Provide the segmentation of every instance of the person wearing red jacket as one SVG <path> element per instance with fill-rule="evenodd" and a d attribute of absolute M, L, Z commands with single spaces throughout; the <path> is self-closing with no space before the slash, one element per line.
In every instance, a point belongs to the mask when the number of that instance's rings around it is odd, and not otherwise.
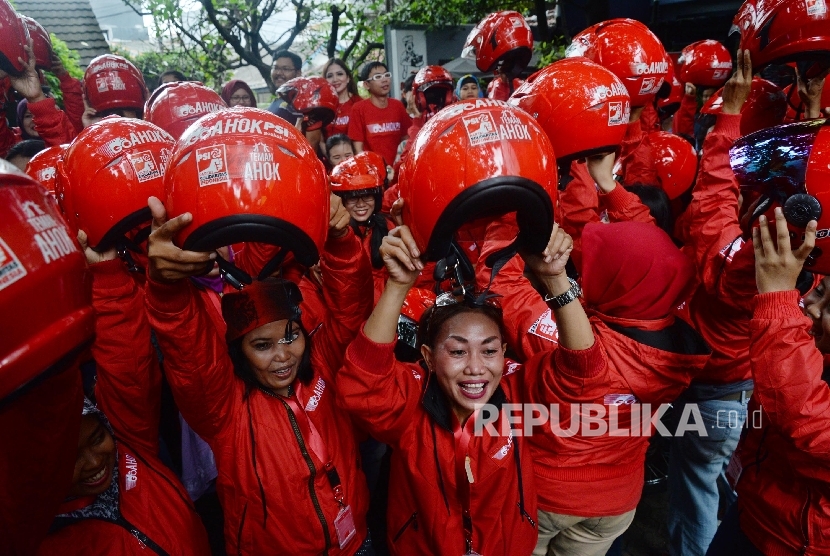
<path fill-rule="evenodd" d="M 824 358 L 830 351 L 830 321 L 827 317 L 830 306 L 830 278 L 826 278 L 804 297 L 802 310 L 796 283 L 805 261 L 815 245 L 816 221 L 808 224 L 803 242 L 797 250 L 792 250 L 786 220 L 781 209 L 775 208 L 775 240 L 763 215 L 759 220 L 760 228 L 753 228 L 758 293 L 750 327 L 750 361 L 756 389 L 750 405 L 753 416 L 752 426 L 748 427 L 730 466 L 737 478 L 738 499 L 726 515 L 707 553 L 713 556 L 740 555 L 830 555 L 830 475 L 827 470 L 830 436 L 830 388 Z"/>
<path fill-rule="evenodd" d="M 204 527 L 180 481 L 158 458 L 158 432 L 162 376 L 150 336 L 151 331 L 144 308 L 144 293 L 113 249 L 99 255 L 86 245 L 86 234 L 79 232 L 79 239 L 86 254 L 92 276 L 93 304 L 96 314 L 96 339 L 91 349 L 99 376 L 94 390 L 98 408 L 89 400 L 85 400 L 72 487 L 38 553 L 42 555 L 73 554 L 144 554 L 203 555 L 210 551 Z"/>
<path fill-rule="evenodd" d="M 257 281 L 237 293 L 225 294 L 220 302 L 211 292 L 198 291 L 185 277 L 198 273 L 212 260 L 209 254 L 180 251 L 171 240 L 192 219 L 188 212 L 168 222 L 160 201 L 150 198 L 155 225 L 148 242 L 147 310 L 164 357 L 166 375 L 180 410 L 189 425 L 213 448 L 219 473 L 216 488 L 224 511 L 226 547 L 229 554 L 265 554 L 278 550 L 290 554 L 371 555 L 365 517 L 368 506 L 368 494 L 359 461 L 357 442 L 349 417 L 337 405 L 333 379 L 344 352 L 371 308 L 371 277 L 369 264 L 356 237 L 340 213 L 334 216 L 320 264 L 324 275 L 324 293 L 328 311 L 322 324 L 310 334 L 301 324 L 300 289 L 291 281 L 273 278 Z"/>
<path fill-rule="evenodd" d="M 393 354 L 400 308 L 423 266 L 409 229 L 404 226 L 391 231 L 380 248 L 390 276 L 379 303 L 347 351 L 345 364 L 336 377 L 342 404 L 377 437 L 393 446 L 388 520 L 390 554 L 397 555 L 432 554 L 493 554 L 530 555 L 536 543 L 536 490 L 530 469 L 528 442 L 501 429 L 507 419 L 502 404 L 521 400 L 520 383 L 524 374 L 548 372 L 553 368 L 576 383 L 583 381 L 586 369 L 602 371 L 606 364 L 581 305 L 560 298 L 574 291 L 564 271 L 571 247 L 570 238 L 555 225 L 546 250 L 540 255 L 526 257 L 527 264 L 560 302 L 554 310 L 562 325 L 562 349 L 541 354 L 526 364 L 525 369 L 505 361 L 501 311 L 489 301 L 488 293 L 474 294 L 471 289 L 460 298 L 445 292 L 422 318 L 419 334 L 423 339 L 421 350 L 426 368 L 394 361 Z M 485 403 L 495 420 L 495 429 L 481 428 L 484 410 L 480 406 Z"/>
<path fill-rule="evenodd" d="M 659 182 L 648 138 L 648 134 L 644 131 L 640 119 L 645 107 L 632 107 L 631 116 L 621 147 L 620 154 L 614 166 L 614 174 L 626 185 L 640 184 L 657 186 Z"/>
<path fill-rule="evenodd" d="M 707 430 L 704 436 L 692 430 L 672 437 L 669 471 L 669 497 L 668 524 L 670 553 L 674 556 L 703 556 L 715 533 L 720 495 L 718 483 L 725 484 L 724 470 L 738 442 L 747 413 L 747 404 L 753 388 L 749 359 L 749 326 L 757 290 L 754 279 L 754 255 L 751 242 L 745 240 L 739 220 L 739 187 L 729 163 L 729 149 L 740 134 L 740 110 L 749 93 L 752 74 L 748 53 L 738 52 L 738 69 L 723 89 L 723 112 L 707 137 L 691 204 L 688 209 L 688 242 L 684 248 L 695 261 L 700 284 L 688 304 L 690 317 L 694 326 L 712 348 L 712 356 L 690 387 L 675 403 L 675 414 L 680 415 L 689 406 L 699 409 Z"/>

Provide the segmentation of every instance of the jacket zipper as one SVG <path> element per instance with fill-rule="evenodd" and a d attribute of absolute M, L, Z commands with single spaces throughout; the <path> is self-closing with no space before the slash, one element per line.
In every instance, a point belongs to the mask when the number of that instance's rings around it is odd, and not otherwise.
<path fill-rule="evenodd" d="M 417 514 L 419 512 L 415 511 L 409 518 L 398 531 L 394 537 L 392 542 L 397 542 L 398 540 L 409 526 L 412 525 L 414 530 L 417 531 L 418 529 Z"/>
<path fill-rule="evenodd" d="M 167 552 L 151 539 L 128 521 L 121 515 L 114 523 L 122 527 L 138 540 L 138 542 L 150 549 L 160 556 L 169 556 Z"/>
<path fill-rule="evenodd" d="M 807 500 L 806 500 L 802 510 L 802 533 L 804 537 L 804 542 L 801 550 L 801 554 L 806 554 L 809 547 L 809 524 L 808 517 L 810 500 L 811 496 L 809 490 L 807 493 Z"/>
<path fill-rule="evenodd" d="M 303 438 L 296 420 L 296 417 L 288 405 L 282 400 L 280 400 L 286 409 L 289 417 L 290 422 L 302 454 L 311 473 L 308 484 L 310 496 L 314 507 L 323 530 L 325 542 L 325 552 L 327 553 L 331 546 L 331 539 L 326 520 L 318 499 L 314 486 L 314 482 L 316 475 L 316 468 L 308 452 Z"/>

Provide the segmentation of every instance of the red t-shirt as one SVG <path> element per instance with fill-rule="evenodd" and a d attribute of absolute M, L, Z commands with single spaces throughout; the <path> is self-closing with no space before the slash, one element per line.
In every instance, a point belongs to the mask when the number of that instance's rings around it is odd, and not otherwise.
<path fill-rule="evenodd" d="M 361 100 L 359 96 L 353 95 L 345 102 L 339 103 L 336 113 L 335 118 L 332 123 L 325 127 L 325 138 L 328 138 L 338 134 L 348 134 L 350 116 L 353 106 Z"/>
<path fill-rule="evenodd" d="M 378 108 L 368 99 L 356 103 L 352 109 L 349 124 L 348 135 L 354 142 L 363 142 L 363 149 L 373 151 L 381 155 L 388 165 L 394 163 L 399 145 L 407 135 L 407 131 L 411 124 L 411 119 L 401 101 L 390 98 L 386 108 Z"/>

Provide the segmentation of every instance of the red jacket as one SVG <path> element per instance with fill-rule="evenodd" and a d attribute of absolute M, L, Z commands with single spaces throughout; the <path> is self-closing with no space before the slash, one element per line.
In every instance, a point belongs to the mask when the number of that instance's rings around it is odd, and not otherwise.
<path fill-rule="evenodd" d="M 394 361 L 394 344 L 375 344 L 361 332 L 347 350 L 345 364 L 336 377 L 342 405 L 377 439 L 393 446 L 389 486 L 388 537 L 390 553 L 397 556 L 465 554 L 465 541 L 462 520 L 462 499 L 456 488 L 456 443 L 453 433 L 453 414 L 436 381 L 429 378 L 421 366 Z M 470 498 L 473 533 L 473 548 L 478 554 L 521 556 L 531 554 L 536 544 L 536 494 L 526 439 L 491 434 L 484 428 L 482 435 L 473 435 L 466 453 L 470 459 L 470 472 L 474 478 Z M 500 387 L 488 403 L 519 402 L 517 385 L 522 373 L 533 371 L 514 364 L 507 366 Z M 552 365 L 552 355 L 537 364 Z M 493 424 L 500 432 L 501 420 Z"/>
<path fill-rule="evenodd" d="M 154 544 L 169 555 L 202 555 L 210 552 L 204 527 L 179 479 L 158 458 L 158 425 L 161 391 L 161 374 L 155 352 L 150 341 L 150 329 L 144 308 L 144 294 L 126 270 L 122 261 L 117 259 L 92 266 L 93 284 L 93 304 L 96 311 L 96 340 L 92 348 L 98 371 L 96 397 L 115 431 L 118 455 L 119 505 L 120 519 L 111 521 L 95 518 L 55 522 L 60 527 L 41 544 L 39 554 L 117 555 L 162 553 L 154 549 Z M 63 514 L 89 506 L 95 499 L 85 498 L 64 502 L 58 513 Z"/>
<path fill-rule="evenodd" d="M 739 382 L 751 378 L 749 359 L 749 323 L 756 293 L 754 249 L 751 242 L 743 239 L 738 217 L 738 201 L 739 187 L 729 164 L 729 149 L 740 134 L 740 115 L 719 115 L 713 130 L 706 138 L 698 176 L 693 192 L 693 198 L 688 210 L 689 232 L 685 252 L 694 258 L 701 285 L 692 298 L 689 309 L 694 325 L 713 350 L 711 359 L 699 377 L 700 382 L 722 384 Z"/>
<path fill-rule="evenodd" d="M 65 113 L 57 107 L 54 99 L 47 98 L 41 101 L 28 104 L 28 109 L 32 114 L 36 129 L 41 139 L 45 142 L 47 147 L 56 146 L 66 143 L 70 143 L 78 134 L 78 132 L 73 124 Z"/>
<path fill-rule="evenodd" d="M 742 471 L 737 487 L 741 529 L 760 551 L 771 556 L 805 555 L 809 556 L 830 555 L 830 386 L 822 379 L 823 358 L 809 333 L 810 324 L 799 308 L 798 291 L 759 294 L 750 326 L 751 339 L 750 354 L 755 390 L 750 405 L 749 425 L 737 451 Z"/>
<path fill-rule="evenodd" d="M 681 100 L 680 106 L 674 116 L 672 132 L 676 134 L 694 137 L 694 128 L 695 118 L 697 111 L 697 100 L 695 95 L 684 95 Z"/>
<path fill-rule="evenodd" d="M 82 117 L 86 108 L 83 97 L 83 91 L 82 82 L 66 73 L 59 77 L 60 87 L 63 97 L 64 112 L 78 134 L 83 128 Z"/>
<path fill-rule="evenodd" d="M 622 183 L 626 185 L 640 184 L 658 186 L 659 180 L 652 155 L 650 142 L 647 134 L 643 130 L 639 120 L 629 123 L 621 147 L 621 151 L 614 168 L 614 173 L 622 178 Z"/>
<path fill-rule="evenodd" d="M 346 502 L 351 508 L 357 533 L 341 551 L 333 524 L 341 512 L 323 463 L 298 425 L 299 418 L 282 398 L 270 396 L 259 389 L 247 390 L 243 381 L 235 376 L 224 338 L 224 325 L 212 292 L 197 291 L 187 280 L 169 286 L 148 281 L 147 306 L 151 322 L 165 357 L 165 370 L 180 411 L 190 426 L 212 447 L 218 468 L 217 491 L 224 510 L 226 547 L 229 554 L 320 554 L 354 554 L 365 539 L 368 497 L 354 431 L 348 415 L 336 406 L 334 374 L 341 364 L 344 351 L 371 309 L 371 277 L 368 264 L 359 242 L 351 232 L 342 238 L 328 240 L 320 262 L 325 279 L 325 300 L 329 311 L 320 329 L 312 336 L 311 362 L 315 378 L 294 397 L 318 431 L 340 477 Z"/>

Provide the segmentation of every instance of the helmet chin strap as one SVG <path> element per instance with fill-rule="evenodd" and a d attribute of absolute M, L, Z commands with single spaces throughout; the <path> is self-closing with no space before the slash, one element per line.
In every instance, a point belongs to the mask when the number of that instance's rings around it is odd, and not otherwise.
<path fill-rule="evenodd" d="M 450 291 L 455 295 L 464 295 L 468 289 L 475 289 L 470 286 L 475 283 L 475 272 L 473 267 L 463 250 L 457 243 L 454 238 L 450 244 L 449 253 L 443 258 L 436 262 L 433 277 L 436 282 L 435 293 L 439 295 L 446 292 L 441 288 L 441 283 L 448 280 L 450 283 Z"/>
<path fill-rule="evenodd" d="M 229 261 L 225 259 L 217 253 L 216 261 L 220 269 L 220 274 L 225 281 L 236 289 L 241 290 L 247 285 L 251 285 L 255 279 L 252 276 Z M 256 280 L 261 281 L 275 273 L 279 269 L 288 253 L 288 249 L 283 248 L 263 266 L 263 268 L 257 276 Z"/>

